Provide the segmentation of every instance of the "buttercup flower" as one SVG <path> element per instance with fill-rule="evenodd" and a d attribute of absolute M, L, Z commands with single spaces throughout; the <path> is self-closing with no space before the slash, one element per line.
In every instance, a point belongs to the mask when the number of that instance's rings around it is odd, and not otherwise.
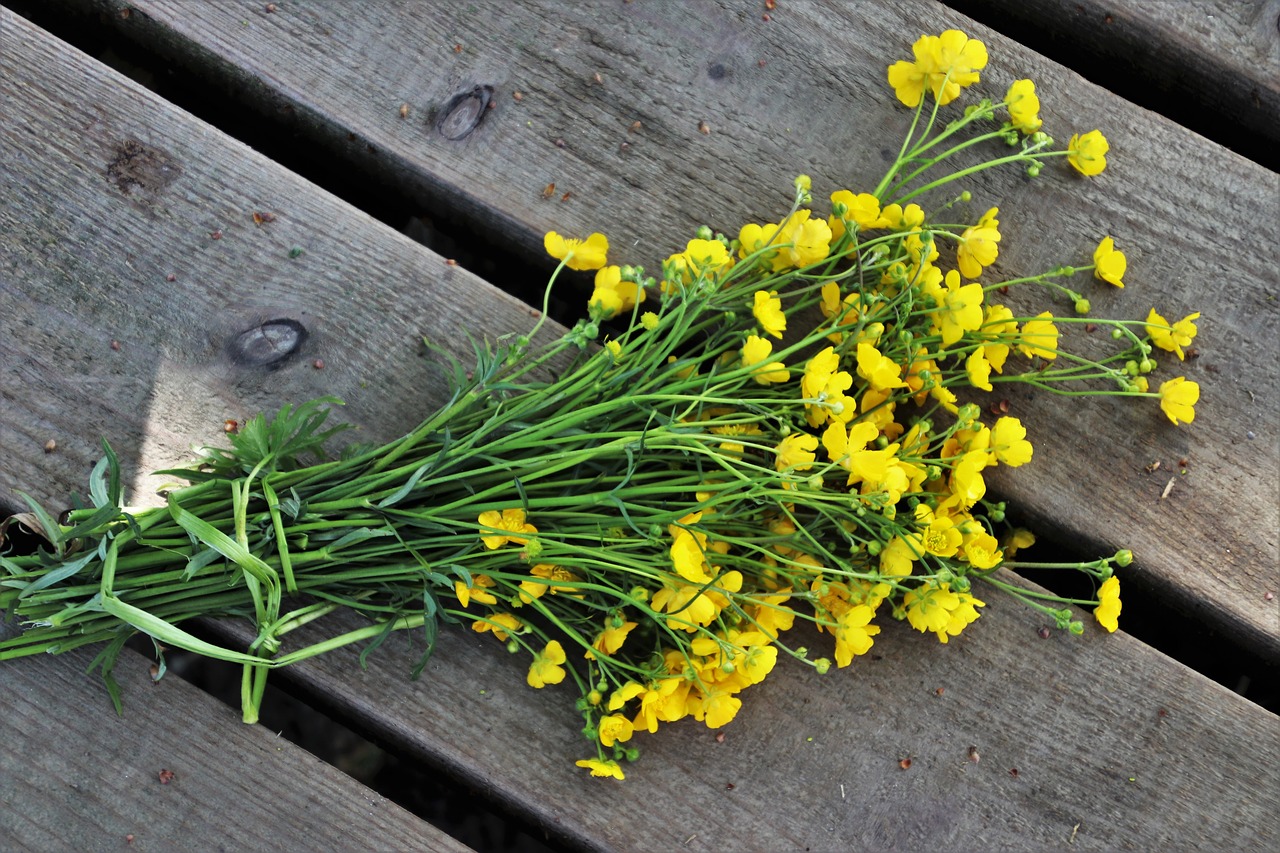
<path fill-rule="evenodd" d="M 496 549 L 507 543 L 526 545 L 529 539 L 522 534 L 537 534 L 537 528 L 526 522 L 526 516 L 523 509 L 513 508 L 500 511 L 492 510 L 482 512 L 477 519 L 481 528 L 490 528 L 496 531 L 480 536 L 487 549 Z"/>
<path fill-rule="evenodd" d="M 598 270 L 606 265 L 609 245 L 606 236 L 600 233 L 593 233 L 584 240 L 565 238 L 551 230 L 544 236 L 544 247 L 552 257 L 566 261 L 566 266 L 574 270 Z"/>
<path fill-rule="evenodd" d="M 1101 173 L 1106 167 L 1106 155 L 1109 150 L 1109 143 L 1100 131 L 1095 130 L 1083 135 L 1073 135 L 1068 144 L 1068 161 L 1072 167 L 1085 176 L 1094 176 Z"/>
<path fill-rule="evenodd" d="M 611 760 L 586 759 L 575 762 L 577 766 L 589 769 L 592 777 L 607 777 L 621 780 L 625 779 L 624 773 L 616 761 Z"/>
<path fill-rule="evenodd" d="M 1180 376 L 1162 383 L 1159 390 L 1161 409 L 1175 425 L 1181 422 L 1191 423 L 1195 418 L 1194 404 L 1198 402 L 1200 390 L 1197 383 Z"/>
<path fill-rule="evenodd" d="M 1146 320 L 1145 330 L 1157 348 L 1176 353 L 1180 361 L 1184 360 L 1185 354 L 1183 348 L 1190 345 L 1197 332 L 1194 321 L 1200 318 L 1200 312 L 1191 313 L 1172 325 L 1152 308 Z"/>
<path fill-rule="evenodd" d="M 968 228 L 962 233 L 957 251 L 957 262 L 960 271 L 966 278 L 976 278 L 980 276 L 984 267 L 990 266 L 998 257 L 998 244 L 1001 238 L 998 228 L 998 208 L 992 207 L 981 218 L 977 224 Z"/>
<path fill-rule="evenodd" d="M 1095 618 L 1109 633 L 1118 630 L 1118 618 L 1121 612 L 1120 587 L 1119 579 L 1113 575 L 1102 584 L 1098 591 L 1099 603 L 1094 612 Z"/>
<path fill-rule="evenodd" d="M 1093 255 L 1095 277 L 1120 288 L 1124 287 L 1122 278 L 1126 270 L 1126 259 L 1123 253 L 1115 249 L 1113 239 L 1108 235 L 1100 243 Z"/>
<path fill-rule="evenodd" d="M 988 57 L 985 45 L 958 30 L 948 30 L 937 36 L 923 36 L 912 46 L 915 62 L 898 61 L 888 68 L 888 80 L 900 101 L 908 107 L 918 107 L 926 88 L 932 93 L 940 105 L 946 105 L 959 96 L 961 89 L 978 82 L 980 70 L 986 66 Z"/>
<path fill-rule="evenodd" d="M 542 652 L 534 654 L 534 659 L 528 671 L 527 681 L 530 686 L 536 688 L 541 688 L 548 684 L 558 684 L 566 678 L 566 672 L 562 665 L 566 662 L 566 656 L 562 646 L 558 640 L 551 640 L 545 647 Z"/>
<path fill-rule="evenodd" d="M 767 362 L 772 353 L 772 342 L 755 335 L 749 335 L 741 350 L 742 365 L 748 367 L 753 367 L 752 376 L 755 381 L 763 385 L 781 383 L 790 380 L 790 373 L 781 361 Z"/>
<path fill-rule="evenodd" d="M 1052 313 L 1045 311 L 1024 324 L 1017 347 L 1022 354 L 1029 358 L 1037 356 L 1047 360 L 1056 360 L 1058 345 L 1058 329 L 1052 321 Z"/>
<path fill-rule="evenodd" d="M 753 313 L 762 330 L 776 338 L 781 338 L 787 324 L 786 316 L 782 311 L 780 299 L 775 291 L 765 291 L 761 290 L 754 293 Z"/>
<path fill-rule="evenodd" d="M 1014 82 L 1010 87 L 1005 97 L 1013 127 L 1022 133 L 1028 135 L 1036 132 L 1042 127 L 1042 121 L 1038 115 L 1040 104 L 1033 81 L 1025 78 Z"/>

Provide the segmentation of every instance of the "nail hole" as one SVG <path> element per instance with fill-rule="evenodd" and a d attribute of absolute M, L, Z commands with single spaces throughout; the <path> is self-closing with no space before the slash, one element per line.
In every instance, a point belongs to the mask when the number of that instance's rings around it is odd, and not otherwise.
<path fill-rule="evenodd" d="M 493 90 L 492 86 L 476 86 L 471 90 L 457 95 L 449 101 L 442 111 L 437 127 L 441 135 L 450 140 L 459 140 L 470 134 L 482 121 L 492 98 Z"/>
<path fill-rule="evenodd" d="M 298 321 L 290 319 L 273 319 L 245 331 L 233 338 L 228 347 L 233 362 L 242 365 L 265 367 L 275 367 L 299 349 L 307 334 L 305 327 Z"/>

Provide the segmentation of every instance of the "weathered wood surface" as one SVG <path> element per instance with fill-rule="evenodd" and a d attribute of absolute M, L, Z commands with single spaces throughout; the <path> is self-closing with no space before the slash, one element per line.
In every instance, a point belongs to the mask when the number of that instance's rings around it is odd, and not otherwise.
<path fill-rule="evenodd" d="M 909 120 L 884 83 L 884 69 L 921 33 L 959 25 L 990 44 L 989 92 L 999 96 L 1015 77 L 1032 76 L 1041 95 L 1046 130 L 1061 138 L 1101 126 L 1112 143 L 1111 167 L 1088 182 L 1057 161 L 1033 183 L 1016 174 L 988 174 L 972 179 L 973 216 L 999 203 L 1005 236 L 994 276 L 1011 277 L 1088 259 L 1099 238 L 1111 233 L 1131 259 L 1126 291 L 1080 280 L 1098 315 L 1144 317 L 1153 305 L 1167 318 L 1202 310 L 1197 361 L 1163 360 L 1161 377 L 1184 372 L 1203 386 L 1196 424 L 1175 429 L 1153 404 L 1008 395 L 1037 447 L 1036 461 L 995 484 L 1040 529 L 1098 555 L 1130 546 L 1140 559 L 1125 576 L 1262 655 L 1280 655 L 1280 600 L 1264 598 L 1280 586 L 1280 503 L 1274 499 L 1280 468 L 1277 339 L 1280 335 L 1280 246 L 1253 226 L 1280 221 L 1280 176 L 1137 107 L 929 0 L 898 4 L 891 15 L 872 5 L 787 3 L 766 22 L 751 4 L 695 4 L 679 12 L 644 2 L 576 8 L 559 3 L 398 4 L 379 15 L 343 14 L 324 2 L 288 2 L 269 14 L 254 0 L 213 4 L 174 0 L 59 0 L 71 6 L 97 8 L 133 36 L 197 68 L 355 168 L 414 191 L 425 205 L 471 221 L 479 231 L 537 255 L 544 231 L 608 233 L 618 259 L 655 266 L 700 222 L 735 231 L 740 222 L 778 217 L 796 172 L 812 174 L 817 192 L 873 186 Z M 449 140 L 436 128 L 441 107 L 476 85 L 494 87 L 494 107 L 465 139 Z M 1258 37 L 1256 80 L 1280 80 L 1279 33 Z"/>
<path fill-rule="evenodd" d="M 1280 0 L 1197 0 L 1188 3 L 1165 0 L 1017 0 L 949 0 L 949 5 L 1071 66 L 1082 74 L 1136 102 L 1156 101 L 1178 121 L 1274 169 L 1280 166 Z"/>
<path fill-rule="evenodd" d="M 397 639 L 362 673 L 350 653 L 320 660 L 294 674 L 296 682 L 384 735 L 586 846 L 664 849 L 910 847 L 1115 849 L 1152 847 L 1267 849 L 1274 840 L 1269 808 L 1278 793 L 1269 758 L 1279 746 L 1274 717 L 1125 636 L 1038 639 L 1036 616 L 994 596 L 985 618 L 959 642 L 941 648 L 894 623 L 877 642 L 878 656 L 824 680 L 788 666 L 755 690 L 722 744 L 696 724 L 676 726 L 642 742 L 647 753 L 622 790 L 587 779 L 570 762 L 584 750 L 565 690 L 528 691 L 519 664 L 479 638 L 449 633 L 419 685 L 403 680 L 416 653 Z M 330 390 L 350 399 L 349 413 L 373 436 L 398 430 L 438 396 L 411 343 L 416 334 L 448 336 L 464 325 L 492 331 L 527 327 L 526 308 L 98 65 L 0 11 L 0 107 L 8 117 L 0 150 L 0 265 L 6 302 L 0 314 L 4 442 L 30 435 L 28 452 L 5 462 L 5 487 L 21 485 L 50 500 L 78 485 L 96 453 L 95 437 L 105 431 L 133 469 L 178 457 L 182 444 L 215 438 L 223 419 Z M 301 355 L 272 371 L 234 367 L 221 349 L 228 333 L 280 315 L 303 318 L 312 332 Z M 137 185 L 128 195 L 108 179 L 108 167 L 130 138 L 182 169 L 167 185 Z M 40 663 L 93 687 L 77 660 L 51 659 Z M 40 746 L 22 739 L 11 749 L 17 762 L 35 762 Z M 163 423 L 170 446 L 157 448 L 129 436 L 156 430 Z M 126 689 L 128 714 L 155 695 Z M 36 452 L 52 428 L 61 442 L 54 454 Z M 255 227 L 251 213 L 274 210 L 276 222 Z M 197 736 L 217 738 L 223 728 L 210 726 Z M 307 252 L 289 262 L 295 243 Z"/>
<path fill-rule="evenodd" d="M 5 780 L 5 805 L 0 811 L 0 849 L 14 853 L 32 851 L 291 850 L 420 850 L 459 853 L 470 849 L 262 726 L 243 726 L 234 710 L 177 678 L 152 682 L 147 658 L 129 650 L 121 657 L 116 675 L 131 698 L 127 715 L 117 718 L 108 710 L 101 687 L 83 674 L 94 654 L 82 650 L 59 658 L 47 657 L 4 666 L 0 708 L 0 777 Z M 11 628 L 0 623 L 0 637 L 12 636 Z"/>

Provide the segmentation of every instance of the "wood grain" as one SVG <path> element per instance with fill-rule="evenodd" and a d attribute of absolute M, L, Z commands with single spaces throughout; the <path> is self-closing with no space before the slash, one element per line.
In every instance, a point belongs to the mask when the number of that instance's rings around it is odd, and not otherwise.
<path fill-rule="evenodd" d="M 442 853 L 465 853 L 469 848 L 263 727 L 240 725 L 237 712 L 174 676 L 152 682 L 147 658 L 126 649 L 115 670 L 124 690 L 132 697 L 127 715 L 115 717 L 102 686 L 83 674 L 94 654 L 85 651 L 4 664 L 4 689 L 0 694 L 0 776 L 6 780 L 6 805 L 0 812 L 0 848 L 9 851 L 72 850 L 80 851 L 241 850 L 427 850 Z M 0 623 L 0 638 L 13 635 L 9 626 Z M 162 782 L 163 770 L 174 775 Z"/>
<path fill-rule="evenodd" d="M 821 677 L 785 658 L 765 682 L 744 692 L 740 716 L 718 734 L 689 719 L 632 739 L 643 753 L 620 786 L 586 778 L 571 762 L 590 753 L 566 689 L 531 690 L 524 682 L 525 658 L 504 654 L 498 642 L 460 631 L 445 631 L 419 683 L 406 680 L 421 646 L 405 636 L 370 657 L 368 671 L 360 671 L 356 650 L 345 650 L 278 673 L 337 714 L 360 720 L 382 739 L 443 768 L 477 791 L 500 800 L 569 845 L 601 850 L 1100 850 L 1270 850 L 1278 839 L 1270 811 L 1280 792 L 1270 757 L 1280 743 L 1275 717 L 1124 635 L 1038 638 L 1039 619 L 1007 598 L 991 594 L 981 620 L 945 648 L 898 623 L 887 624 L 868 657 Z M 830 640 L 814 634 L 810 647 L 826 648 Z M 355 620 L 339 619 L 332 631 Z"/>
<path fill-rule="evenodd" d="M 1127 99 L 1158 112 L 1274 170 L 1280 167 L 1280 0 L 1201 0 L 1177 3 L 1166 0 L 1019 0 L 949 0 L 949 5 L 1050 56 Z"/>
<path fill-rule="evenodd" d="M 994 275 L 1009 278 L 1088 259 L 1101 236 L 1112 234 L 1130 258 L 1127 290 L 1080 281 L 1097 314 L 1143 318 L 1152 306 L 1169 318 L 1202 310 L 1196 361 L 1164 360 L 1158 379 L 1183 373 L 1203 386 L 1196 424 L 1174 429 L 1152 402 L 1078 401 L 1016 392 L 1008 395 L 1037 448 L 1036 461 L 994 484 L 1040 531 L 1095 555 L 1130 546 L 1139 558 L 1127 576 L 1140 587 L 1265 657 L 1280 655 L 1280 600 L 1264 597 L 1279 586 L 1280 444 L 1275 341 L 1280 335 L 1280 248 L 1266 229 L 1280 218 L 1280 176 L 1086 82 L 1075 74 L 929 0 L 897 4 L 891 15 L 876 6 L 790 3 L 763 22 L 757 9 L 739 4 L 700 4 L 675 14 L 648 3 L 572 7 L 557 3 L 399 4 L 378 16 L 336 14 L 330 4 L 297 0 L 268 15 L 257 2 L 206 4 L 177 0 L 60 0 L 71 7 L 96 9 L 136 39 L 209 75 L 211 84 L 243 92 L 246 102 L 362 172 L 416 193 L 424 205 L 536 256 L 545 230 L 607 232 L 625 260 L 654 266 L 702 222 L 733 232 L 742 221 L 777 218 L 796 172 L 812 174 L 818 197 L 838 187 L 872 187 L 909 119 L 883 85 L 884 68 L 922 32 L 962 26 L 992 46 L 988 92 L 999 95 L 1015 76 L 1037 81 L 1047 130 L 1061 138 L 1101 126 L 1112 142 L 1108 172 L 1089 182 L 1057 163 L 1033 183 L 1019 175 L 987 173 L 972 180 L 972 217 L 999 203 L 1005 236 Z M 495 108 L 462 140 L 447 140 L 437 129 L 440 108 L 475 86 L 493 87 Z M 552 181 L 574 201 L 546 201 L 541 191 Z M 1264 39 L 1260 78 L 1279 66 Z"/>

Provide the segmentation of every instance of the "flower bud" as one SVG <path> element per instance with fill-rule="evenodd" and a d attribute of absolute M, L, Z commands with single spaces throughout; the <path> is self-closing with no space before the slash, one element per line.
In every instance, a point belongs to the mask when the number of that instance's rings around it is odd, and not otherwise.
<path fill-rule="evenodd" d="M 794 185 L 798 191 L 809 192 L 811 189 L 811 179 L 809 175 L 801 174 L 795 178 Z"/>
<path fill-rule="evenodd" d="M 1124 364 L 1124 369 L 1127 374 L 1131 376 L 1135 376 L 1138 375 L 1138 365 L 1136 361 L 1132 360 L 1127 360 Z"/>
<path fill-rule="evenodd" d="M 865 544 L 867 552 L 870 556 L 878 556 L 881 552 L 884 546 L 880 541 L 873 540 Z"/>
<path fill-rule="evenodd" d="M 825 675 L 829 670 L 831 666 L 831 661 L 826 658 L 819 658 L 814 662 L 816 671 L 821 675 Z"/>
<path fill-rule="evenodd" d="M 1083 623 L 1078 620 L 1074 620 L 1069 623 L 1068 629 L 1071 634 L 1078 636 L 1083 635 L 1084 631 Z"/>
<path fill-rule="evenodd" d="M 1121 340 L 1126 334 L 1119 328 L 1113 328 L 1111 334 L 1112 340 Z"/>
<path fill-rule="evenodd" d="M 629 762 L 635 762 L 640 757 L 640 750 L 636 747 L 627 747 L 624 751 L 625 760 Z"/>
<path fill-rule="evenodd" d="M 603 701 L 603 696 L 601 692 L 597 690 L 593 690 L 588 693 L 586 698 L 589 705 L 593 707 L 598 705 Z"/>
<path fill-rule="evenodd" d="M 1089 313 L 1091 306 L 1089 300 L 1086 298 L 1081 297 L 1076 300 L 1074 304 L 1074 309 L 1077 314 L 1082 315 L 1086 315 Z"/>
<path fill-rule="evenodd" d="M 972 199 L 972 195 L 970 191 L 965 190 L 960 193 L 959 200 L 964 203 L 969 203 Z"/>
<path fill-rule="evenodd" d="M 710 241 L 713 237 L 713 231 L 709 226 L 703 225 L 698 227 L 695 233 L 696 238 L 700 240 L 705 240 Z"/>
<path fill-rule="evenodd" d="M 1139 373 L 1144 374 L 1150 373 L 1156 366 L 1156 362 L 1149 358 L 1144 358 L 1139 362 L 1138 367 Z"/>
<path fill-rule="evenodd" d="M 1133 554 L 1131 550 L 1127 549 L 1121 549 L 1114 555 L 1113 559 L 1116 564 L 1121 567 L 1128 567 L 1133 561 Z"/>
<path fill-rule="evenodd" d="M 520 649 L 518 642 L 514 640 L 509 640 L 506 646 L 507 651 L 512 654 L 518 653 Z"/>
<path fill-rule="evenodd" d="M 1031 178 L 1037 178 L 1041 172 L 1041 164 L 1037 162 L 1029 165 L 1026 170 L 1026 174 Z"/>

